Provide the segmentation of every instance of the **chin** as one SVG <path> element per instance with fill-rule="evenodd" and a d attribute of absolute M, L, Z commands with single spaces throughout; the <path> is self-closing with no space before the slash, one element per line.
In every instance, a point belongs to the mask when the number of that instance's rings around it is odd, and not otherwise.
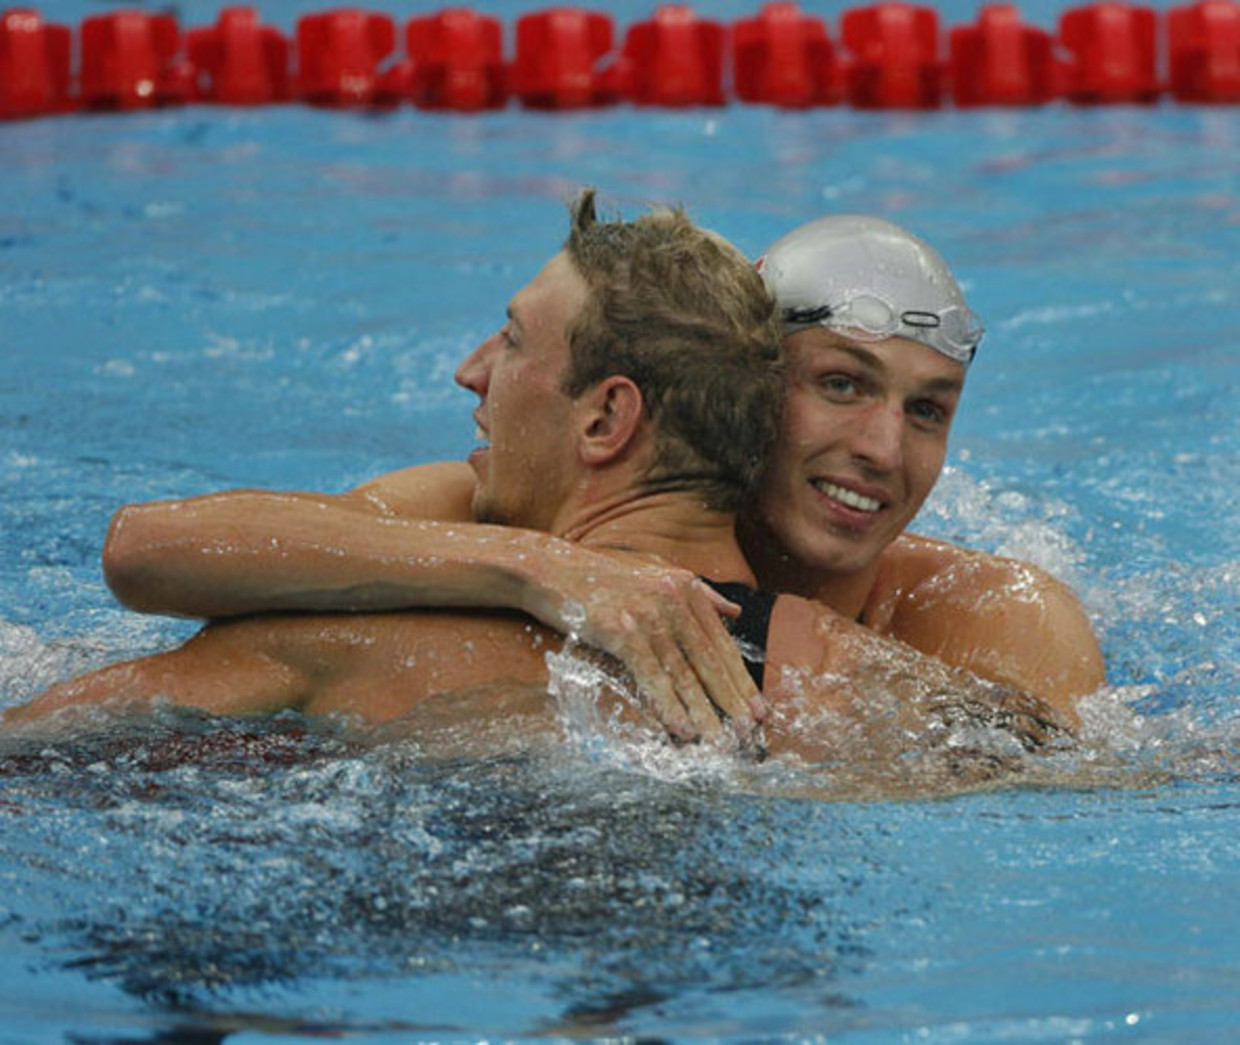
<path fill-rule="evenodd" d="M 475 502 L 473 510 L 473 519 L 476 523 L 489 525 L 500 526 L 510 525 L 509 520 L 503 512 L 486 502 Z"/>
<path fill-rule="evenodd" d="M 472 517 L 476 523 L 502 525 L 502 520 L 497 517 L 501 514 L 482 488 L 478 486 L 475 490 L 471 504 Z"/>
<path fill-rule="evenodd" d="M 789 547 L 794 547 L 793 556 L 802 567 L 815 573 L 845 576 L 862 571 L 873 563 L 884 546 L 870 537 L 862 541 L 815 531 L 803 541 Z"/>

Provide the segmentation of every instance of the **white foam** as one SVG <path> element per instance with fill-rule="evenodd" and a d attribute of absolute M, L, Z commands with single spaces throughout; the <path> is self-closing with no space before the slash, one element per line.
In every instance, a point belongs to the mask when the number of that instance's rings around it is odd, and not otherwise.
<path fill-rule="evenodd" d="M 548 672 L 548 688 L 556 702 L 559 720 L 571 745 L 597 762 L 671 782 L 734 776 L 739 765 L 734 748 L 726 744 L 703 743 L 680 746 L 672 745 L 663 729 L 648 715 L 641 716 L 648 724 L 640 725 L 624 713 L 626 703 L 635 708 L 639 698 L 625 697 L 625 684 L 569 641 L 560 652 L 550 651 L 545 655 Z M 614 709 L 609 712 L 603 709 L 604 702 Z"/>
<path fill-rule="evenodd" d="M 80 648 L 45 642 L 32 627 L 0 620 L 0 678 L 3 684 L 0 694 L 4 706 L 19 704 L 71 673 L 71 666 L 80 659 Z"/>
<path fill-rule="evenodd" d="M 1078 583 L 1080 567 L 1085 558 L 1085 550 L 1064 532 L 1064 523 L 1072 513 L 1069 505 L 1051 498 L 1035 503 L 1026 495 L 1014 490 L 997 490 L 988 482 L 976 479 L 950 464 L 946 467 L 916 521 L 928 524 L 925 532 L 949 532 L 966 545 L 984 549 L 1034 565 L 1074 586 Z"/>

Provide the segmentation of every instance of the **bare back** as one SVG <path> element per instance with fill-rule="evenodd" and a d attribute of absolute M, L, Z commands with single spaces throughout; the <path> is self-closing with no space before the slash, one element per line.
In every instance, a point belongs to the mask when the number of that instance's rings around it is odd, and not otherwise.
<path fill-rule="evenodd" d="M 409 713 L 430 696 L 464 690 L 499 680 L 547 689 L 546 652 L 560 649 L 562 637 L 519 615 L 411 611 L 399 613 L 276 615 L 212 623 L 178 649 L 114 665 L 52 687 L 29 704 L 6 711 L 5 719 L 12 723 L 41 721 L 59 710 L 92 705 L 117 708 L 162 701 L 223 715 L 265 714 L 288 709 L 316 715 L 336 712 L 368 724 L 386 723 Z"/>
<path fill-rule="evenodd" d="M 311 693 L 299 708 L 307 714 L 343 713 L 373 723 L 399 718 L 433 695 L 467 690 L 498 680 L 546 687 L 548 675 L 545 656 L 562 648 L 562 637 L 518 614 L 417 612 L 278 619 L 253 628 L 246 641 L 261 646 L 284 663 L 298 667 L 311 683 Z"/>

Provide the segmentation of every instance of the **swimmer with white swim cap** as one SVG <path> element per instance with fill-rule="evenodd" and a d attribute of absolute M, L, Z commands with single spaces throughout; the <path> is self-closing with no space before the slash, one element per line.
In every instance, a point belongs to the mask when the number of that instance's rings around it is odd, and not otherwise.
<path fill-rule="evenodd" d="M 863 215 L 833 215 L 802 225 L 773 243 L 757 263 L 783 314 L 789 381 L 782 435 L 760 496 L 740 521 L 741 542 L 763 585 L 816 599 L 865 624 L 877 635 L 1002 684 L 1044 696 L 1072 715 L 1077 699 L 1103 685 L 1104 665 L 1090 626 L 1074 595 L 1059 582 L 1028 565 L 912 535 L 906 531 L 942 471 L 950 426 L 984 330 L 945 261 L 929 244 L 891 221 Z M 882 642 L 875 644 L 875 660 L 882 660 Z"/>
<path fill-rule="evenodd" d="M 1086 615 L 1068 588 L 1033 566 L 905 532 L 942 470 L 952 420 L 983 331 L 942 257 L 919 238 L 882 218 L 842 215 L 813 220 L 774 242 L 759 264 L 784 315 L 788 394 L 779 443 L 760 494 L 738 522 L 738 537 L 762 588 L 805 595 L 863 627 L 875 687 L 884 688 L 894 665 L 913 677 L 945 667 L 1046 699 L 1074 720 L 1076 701 L 1105 683 L 1102 657 Z M 177 504 L 134 506 L 119 513 L 105 552 L 105 570 L 118 596 L 134 609 L 194 616 L 240 614 L 273 609 L 393 609 L 421 605 L 418 538 L 411 533 L 401 556 L 384 558 L 385 584 L 374 585 L 375 563 L 390 546 L 392 520 L 440 519 L 462 524 L 469 520 L 474 478 L 464 465 L 421 465 L 383 476 L 346 495 L 300 494 L 277 511 L 260 496 L 238 491 L 194 500 L 192 513 Z M 612 571 L 577 550 L 542 555 L 525 534 L 513 534 L 511 549 L 494 536 L 470 542 L 468 526 L 454 526 L 462 566 L 454 605 L 495 604 L 496 586 L 483 590 L 466 570 L 489 560 L 503 563 L 508 603 L 556 627 L 570 627 L 620 656 L 647 686 L 651 662 L 667 673 L 686 704 L 712 697 L 707 652 L 717 637 L 716 604 L 675 571 Z M 288 529 L 324 535 L 323 542 L 271 543 Z M 229 533 L 228 554 L 220 554 L 219 532 Z"/>
<path fill-rule="evenodd" d="M 790 378 L 782 444 L 769 471 L 762 497 L 745 519 L 741 533 L 765 583 L 829 601 L 842 611 L 876 621 L 874 570 L 883 551 L 904 532 L 941 473 L 950 428 L 963 388 L 965 372 L 984 333 L 945 262 L 928 244 L 893 223 L 869 216 L 839 215 L 812 221 L 777 240 L 756 263 L 783 314 Z"/>

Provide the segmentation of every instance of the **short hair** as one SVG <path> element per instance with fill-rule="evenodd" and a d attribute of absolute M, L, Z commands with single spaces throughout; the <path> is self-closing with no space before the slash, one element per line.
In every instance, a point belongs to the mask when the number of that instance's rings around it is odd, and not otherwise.
<path fill-rule="evenodd" d="M 655 456 L 645 482 L 654 489 L 699 491 L 709 509 L 735 512 L 755 492 L 775 443 L 784 395 L 782 335 L 776 306 L 754 266 L 724 238 L 695 226 L 680 208 L 659 208 L 630 222 L 597 220 L 594 189 L 584 189 L 571 206 L 571 231 L 563 247 L 589 289 L 587 301 L 568 332 L 569 362 L 563 381 L 563 391 L 574 398 L 608 376 L 623 375 L 638 385 L 655 433 Z"/>

